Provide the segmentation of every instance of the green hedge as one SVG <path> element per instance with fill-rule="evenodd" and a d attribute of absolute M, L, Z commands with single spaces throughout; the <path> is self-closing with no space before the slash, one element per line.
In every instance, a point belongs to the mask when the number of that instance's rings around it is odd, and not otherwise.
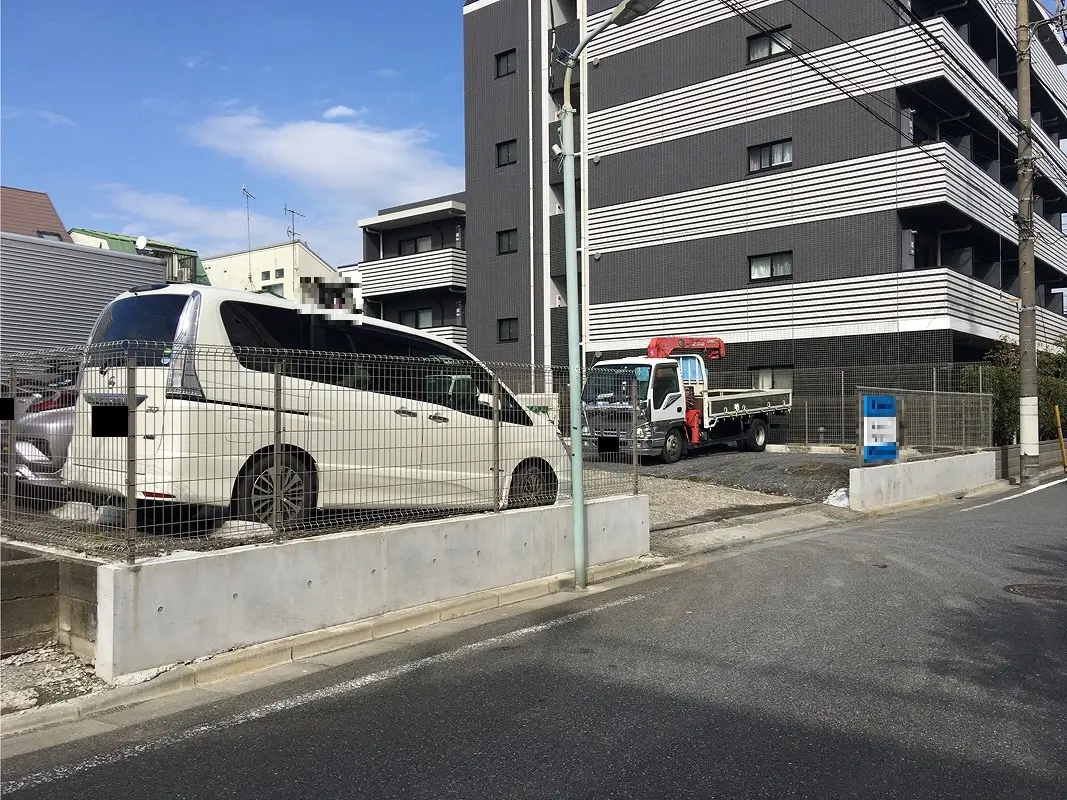
<path fill-rule="evenodd" d="M 969 392 L 983 391 L 993 396 L 993 441 L 995 445 L 1007 445 L 1016 440 L 1019 424 L 1019 354 L 1017 345 L 1002 341 L 986 357 L 987 365 L 966 368 L 961 375 L 961 390 Z M 1039 352 L 1038 361 L 1039 434 L 1042 440 L 1053 439 L 1057 437 L 1054 406 L 1058 405 L 1062 416 L 1067 416 L 1067 338 L 1063 339 L 1054 352 Z"/>

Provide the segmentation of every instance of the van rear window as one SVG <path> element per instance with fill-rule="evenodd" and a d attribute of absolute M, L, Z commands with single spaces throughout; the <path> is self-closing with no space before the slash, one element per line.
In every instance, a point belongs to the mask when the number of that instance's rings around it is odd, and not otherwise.
<path fill-rule="evenodd" d="M 189 297 L 183 294 L 153 294 L 124 298 L 113 302 L 107 307 L 95 326 L 90 343 L 95 351 L 113 351 L 104 344 L 127 342 L 141 366 L 160 363 L 173 343 L 182 311 Z"/>

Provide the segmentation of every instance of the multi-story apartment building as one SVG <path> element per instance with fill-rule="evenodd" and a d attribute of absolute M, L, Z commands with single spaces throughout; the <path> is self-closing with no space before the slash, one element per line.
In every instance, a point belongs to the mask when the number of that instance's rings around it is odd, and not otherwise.
<path fill-rule="evenodd" d="M 752 370 L 978 359 L 996 338 L 1017 336 L 1019 287 L 1016 170 L 1014 4 L 988 0 L 667 0 L 625 28 L 609 28 L 590 45 L 573 80 L 579 169 L 579 235 L 583 301 L 582 342 L 587 358 L 641 349 L 656 334 L 720 335 L 728 342 L 725 368 Z M 468 336 L 472 350 L 493 361 L 564 362 L 566 344 L 562 180 L 550 148 L 557 142 L 563 71 L 553 52 L 574 49 L 581 33 L 602 20 L 617 0 L 468 0 L 464 10 L 469 287 Z M 1038 28 L 1033 50 L 1033 120 L 1037 147 L 1036 216 L 1039 336 L 1046 344 L 1067 333 L 1061 288 L 1067 285 L 1067 239 L 1061 234 L 1061 215 L 1067 208 L 1067 156 L 1059 145 L 1067 130 L 1067 53 L 1047 26 Z"/>
<path fill-rule="evenodd" d="M 410 204 L 380 210 L 375 217 L 358 220 L 365 236 L 363 262 L 358 265 L 362 278 L 362 291 L 365 314 L 424 330 L 460 345 L 467 344 L 465 311 L 467 261 L 465 234 L 465 198 L 463 192 Z M 342 273 L 354 267 L 341 267 Z"/>

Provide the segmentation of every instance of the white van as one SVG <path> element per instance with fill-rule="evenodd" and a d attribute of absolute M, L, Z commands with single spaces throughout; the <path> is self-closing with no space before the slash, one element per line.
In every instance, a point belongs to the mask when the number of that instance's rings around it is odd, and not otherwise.
<path fill-rule="evenodd" d="M 228 507 L 239 517 L 267 523 L 273 519 L 274 476 L 279 477 L 279 521 L 296 524 L 316 509 L 468 509 L 546 505 L 557 502 L 568 455 L 557 429 L 540 415 L 527 412 L 503 384 L 499 390 L 499 424 L 494 422 L 491 372 L 466 350 L 406 327 L 339 311 L 312 309 L 275 296 L 187 284 L 137 287 L 110 302 L 94 326 L 81 376 L 76 428 L 63 473 L 67 484 L 95 494 L 127 496 L 127 440 L 89 429 L 94 407 L 127 405 L 128 357 L 136 357 L 135 488 L 137 501 Z M 494 471 L 494 450 L 499 451 L 499 482 Z M 282 423 L 276 448 L 275 419 Z"/>

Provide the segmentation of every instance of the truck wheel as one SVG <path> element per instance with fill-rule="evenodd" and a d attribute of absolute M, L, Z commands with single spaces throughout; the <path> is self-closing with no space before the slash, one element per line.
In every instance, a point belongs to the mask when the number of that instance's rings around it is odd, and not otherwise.
<path fill-rule="evenodd" d="M 744 449 L 751 452 L 763 452 L 766 448 L 768 431 L 766 422 L 761 419 L 754 419 L 747 428 L 745 438 L 742 443 Z"/>
<path fill-rule="evenodd" d="M 662 462 L 666 464 L 672 464 L 678 462 L 681 458 L 685 451 L 685 441 L 683 435 L 682 430 L 678 428 L 673 428 L 667 434 L 664 443 L 663 449 L 660 457 Z"/>

